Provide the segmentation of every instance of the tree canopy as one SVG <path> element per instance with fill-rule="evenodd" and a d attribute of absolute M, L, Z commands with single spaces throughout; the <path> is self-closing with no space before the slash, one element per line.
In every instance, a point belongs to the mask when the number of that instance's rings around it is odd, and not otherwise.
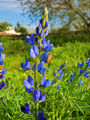
<path fill-rule="evenodd" d="M 63 28 L 65 28 L 66 30 L 66 28 L 70 29 L 75 28 L 73 29 L 79 30 L 90 31 L 90 18 L 89 11 L 90 1 L 88 0 L 18 0 L 16 1 L 20 1 L 21 5 L 23 8 L 23 10 L 25 14 L 27 13 L 31 18 L 31 14 L 37 15 L 38 12 L 38 16 L 42 11 L 42 9 L 46 6 L 48 8 L 49 14 L 49 20 L 52 20 L 53 18 L 53 17 L 57 19 L 57 18 L 61 18 L 58 20 L 58 24 L 63 24 Z M 54 25 L 54 22 L 53 23 Z"/>
<path fill-rule="evenodd" d="M 26 28 L 22 26 L 21 26 L 19 22 L 17 22 L 17 24 L 15 28 L 15 31 L 22 34 L 28 34 L 28 32 Z"/>
<path fill-rule="evenodd" d="M 7 22 L 3 22 L 1 23 L 0 24 L 0 32 L 3 32 L 9 29 L 9 27 L 13 26 Z"/>

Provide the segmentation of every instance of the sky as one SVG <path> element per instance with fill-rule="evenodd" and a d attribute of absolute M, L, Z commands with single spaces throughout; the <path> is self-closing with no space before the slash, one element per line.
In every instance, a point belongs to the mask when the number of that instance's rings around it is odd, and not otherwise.
<path fill-rule="evenodd" d="M 31 31 L 31 33 L 34 29 L 35 31 L 35 24 L 30 25 L 32 26 L 28 25 L 31 24 L 28 16 L 27 15 L 23 16 L 22 13 L 22 9 L 19 2 L 15 0 L 0 0 L 0 22 L 7 22 L 12 24 L 12 27 L 15 27 L 18 21 L 19 21 L 21 25 L 27 27 L 29 32 Z"/>

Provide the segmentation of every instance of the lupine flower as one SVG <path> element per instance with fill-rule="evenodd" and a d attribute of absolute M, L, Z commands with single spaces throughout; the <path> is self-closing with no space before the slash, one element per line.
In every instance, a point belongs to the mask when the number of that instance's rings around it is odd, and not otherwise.
<path fill-rule="evenodd" d="M 90 77 L 90 73 L 89 75 L 90 71 L 88 71 L 83 73 L 86 78 Z"/>
<path fill-rule="evenodd" d="M 45 37 L 44 37 L 41 42 L 42 47 L 43 46 L 45 42 Z"/>
<path fill-rule="evenodd" d="M 71 74 L 70 78 L 71 77 L 70 81 L 72 84 L 72 78 L 73 80 L 76 74 L 75 72 L 74 74 Z"/>
<path fill-rule="evenodd" d="M 2 48 L 2 43 L 0 43 L 0 52 L 3 52 L 4 50 L 4 48 Z"/>
<path fill-rule="evenodd" d="M 44 117 L 44 113 L 42 111 L 41 113 L 39 112 L 38 116 L 38 120 L 48 120 Z"/>
<path fill-rule="evenodd" d="M 87 65 L 87 67 L 90 67 L 90 61 L 89 57 L 86 61 Z"/>
<path fill-rule="evenodd" d="M 24 83 L 25 88 L 28 93 L 32 92 L 33 90 L 33 81 L 32 77 L 28 76 L 28 80 L 25 80 Z"/>
<path fill-rule="evenodd" d="M 44 65 L 44 61 L 43 61 L 39 63 L 37 67 L 39 73 L 40 72 L 42 74 L 44 74 L 46 71 L 46 67 Z"/>
<path fill-rule="evenodd" d="M 56 76 L 56 74 L 57 73 L 53 72 L 53 76 Z"/>
<path fill-rule="evenodd" d="M 39 86 L 45 87 L 49 87 L 47 86 L 51 85 L 50 79 L 45 80 L 45 76 L 44 76 L 41 81 L 41 85 Z"/>
<path fill-rule="evenodd" d="M 83 86 L 84 84 L 84 82 L 83 84 L 81 79 L 78 83 L 78 85 L 79 85 Z"/>
<path fill-rule="evenodd" d="M 53 44 L 51 44 L 49 45 L 50 40 L 46 41 L 45 41 L 43 45 L 43 49 L 47 52 L 51 51 L 53 48 Z"/>
<path fill-rule="evenodd" d="M 4 48 L 2 48 L 2 43 L 0 41 L 0 65 L 3 65 L 4 63 L 4 61 L 2 60 L 5 56 L 6 55 L 1 53 L 4 51 Z"/>
<path fill-rule="evenodd" d="M 31 69 L 29 60 L 25 58 L 25 62 L 27 63 L 21 63 L 21 67 L 25 70 L 27 70 Z"/>
<path fill-rule="evenodd" d="M 35 63 L 32 68 L 34 74 L 34 72 L 35 68 L 36 64 L 37 63 Z"/>
<path fill-rule="evenodd" d="M 36 33 L 41 39 L 44 35 L 44 32 L 42 28 L 42 25 L 40 23 L 39 25 L 36 29 Z"/>
<path fill-rule="evenodd" d="M 0 65 L 3 65 L 4 63 L 4 62 L 0 57 Z"/>
<path fill-rule="evenodd" d="M 80 63 L 79 61 L 78 66 L 80 68 L 82 68 L 84 64 L 84 62 Z"/>
<path fill-rule="evenodd" d="M 43 61 L 49 63 L 51 61 L 52 55 L 50 54 L 47 55 L 47 52 L 44 52 L 41 56 L 41 61 Z"/>
<path fill-rule="evenodd" d="M 38 48 L 34 45 L 32 45 L 30 51 L 29 49 L 29 54 L 32 58 L 36 58 L 34 57 L 38 56 L 39 52 Z"/>
<path fill-rule="evenodd" d="M 3 81 L 1 82 L 0 83 L 0 90 L 5 86 L 5 82 Z"/>
<path fill-rule="evenodd" d="M 61 74 L 58 78 L 59 82 L 60 81 L 62 77 Z"/>
<path fill-rule="evenodd" d="M 0 53 L 0 58 L 3 59 L 5 58 L 5 54 Z"/>
<path fill-rule="evenodd" d="M 58 69 L 58 73 L 61 73 L 62 71 L 62 69 Z"/>
<path fill-rule="evenodd" d="M 35 38 L 32 32 L 31 37 L 30 39 L 30 36 L 26 36 L 25 40 L 27 40 L 25 41 L 31 45 L 33 45 L 35 42 Z"/>
<path fill-rule="evenodd" d="M 4 77 L 2 73 L 0 76 L 0 80 L 4 80 L 5 79 L 5 75 Z"/>
<path fill-rule="evenodd" d="M 44 52 L 41 56 L 41 61 L 42 61 L 46 62 L 48 57 L 47 54 L 47 52 Z"/>
<path fill-rule="evenodd" d="M 75 76 L 76 74 L 75 72 L 74 74 L 70 74 L 72 75 L 70 76 L 72 80 Z"/>
<path fill-rule="evenodd" d="M 84 69 L 81 69 L 79 72 L 80 75 L 83 73 Z"/>
<path fill-rule="evenodd" d="M 34 89 L 33 96 L 35 102 L 44 101 L 45 99 L 45 94 L 43 93 L 42 95 L 41 90 L 40 92 L 37 88 L 35 91 Z"/>
<path fill-rule="evenodd" d="M 4 66 L 2 69 L 2 74 L 6 74 L 8 71 L 9 70 L 4 70 L 5 68 Z"/>
<path fill-rule="evenodd" d="M 60 89 L 61 88 L 58 84 L 57 87 L 57 89 Z"/>
<path fill-rule="evenodd" d="M 1 97 L 2 102 L 3 101 L 3 97 Z"/>
<path fill-rule="evenodd" d="M 61 75 L 58 77 L 58 80 L 61 80 L 62 76 L 63 78 L 64 72 L 63 71 L 65 70 L 61 71 L 59 71 Z"/>
<path fill-rule="evenodd" d="M 61 69 L 66 67 L 66 64 L 65 63 L 61 65 L 60 68 Z"/>
<path fill-rule="evenodd" d="M 30 109 L 30 108 L 29 104 L 25 103 L 25 107 L 21 107 L 21 111 L 25 114 L 27 114 L 31 112 Z"/>

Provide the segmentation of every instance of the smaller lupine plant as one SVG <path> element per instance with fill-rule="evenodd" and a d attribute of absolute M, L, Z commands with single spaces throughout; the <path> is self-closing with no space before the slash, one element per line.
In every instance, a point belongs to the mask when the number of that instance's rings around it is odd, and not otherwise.
<path fill-rule="evenodd" d="M 2 54 L 2 53 L 4 50 L 4 48 L 2 48 L 2 43 L 0 41 L 0 90 L 5 86 L 5 82 L 4 81 L 5 77 L 4 74 L 5 74 L 9 71 L 5 70 L 5 67 L 3 67 L 4 62 L 3 59 L 5 58 L 5 54 Z"/>
<path fill-rule="evenodd" d="M 32 70 L 34 75 L 34 79 L 30 76 L 28 74 L 28 80 L 25 80 L 24 83 L 25 88 L 27 93 L 31 93 L 33 100 L 35 104 L 35 109 L 34 116 L 36 120 L 46 120 L 46 117 L 44 117 L 44 113 L 39 111 L 39 104 L 45 100 L 45 93 L 43 93 L 38 89 L 41 87 L 45 88 L 51 85 L 55 86 L 58 90 L 59 88 L 60 90 L 61 86 L 59 86 L 59 82 L 60 82 L 64 74 L 65 69 L 64 68 L 66 67 L 66 63 L 62 64 L 58 70 L 53 71 L 54 80 L 56 81 L 51 81 L 50 79 L 46 79 L 45 75 L 46 69 L 45 64 L 50 62 L 52 57 L 51 53 L 49 53 L 53 48 L 53 44 L 50 44 L 50 40 L 47 40 L 46 42 L 45 38 L 48 34 L 49 33 L 48 26 L 48 12 L 46 7 L 45 7 L 42 18 L 39 23 L 39 25 L 36 29 L 36 39 L 35 37 L 32 33 L 31 36 L 32 37 L 26 36 L 26 41 L 31 47 L 29 51 L 29 53 L 30 57 L 34 58 L 35 62 L 33 65 L 34 66 L 31 66 L 29 61 L 26 57 L 25 59 L 25 63 L 21 63 L 21 67 L 25 70 Z M 85 72 L 88 67 L 89 69 L 90 65 L 90 59 L 87 59 L 86 62 L 87 65 L 84 69 L 83 67 L 84 63 L 78 63 L 78 67 L 81 68 L 78 75 L 78 80 L 82 74 L 86 77 L 90 77 L 89 73 L 90 73 L 89 71 Z M 21 107 L 21 111 L 25 114 L 32 113 L 32 112 L 28 103 L 24 103 L 24 106 Z M 67 80 L 68 85 L 71 84 L 76 83 L 74 82 L 73 82 L 76 75 L 76 73 L 75 73 L 70 76 L 70 80 Z M 83 86 L 84 84 L 81 79 L 80 81 L 79 79 L 78 84 L 79 85 Z M 41 80 L 39 79 L 42 74 L 42 78 Z M 38 38 L 38 44 L 36 41 Z"/>

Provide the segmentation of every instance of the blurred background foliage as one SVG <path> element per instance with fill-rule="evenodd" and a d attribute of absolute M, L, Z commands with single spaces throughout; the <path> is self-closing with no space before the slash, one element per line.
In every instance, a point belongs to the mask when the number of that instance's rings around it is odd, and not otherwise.
<path fill-rule="evenodd" d="M 32 15 L 33 13 L 36 17 L 37 20 L 38 16 L 39 18 L 42 12 L 42 9 L 44 9 L 45 5 L 48 9 L 49 15 L 49 19 L 51 22 L 51 26 L 49 27 L 55 26 L 53 27 L 58 27 L 62 30 L 65 31 L 69 30 L 68 31 L 74 30 L 79 31 L 85 31 L 90 32 L 90 1 L 88 0 L 16 0 L 19 1 L 21 4 L 22 9 L 23 7 L 23 14 L 28 14 L 30 18 L 30 20 L 33 20 Z"/>

